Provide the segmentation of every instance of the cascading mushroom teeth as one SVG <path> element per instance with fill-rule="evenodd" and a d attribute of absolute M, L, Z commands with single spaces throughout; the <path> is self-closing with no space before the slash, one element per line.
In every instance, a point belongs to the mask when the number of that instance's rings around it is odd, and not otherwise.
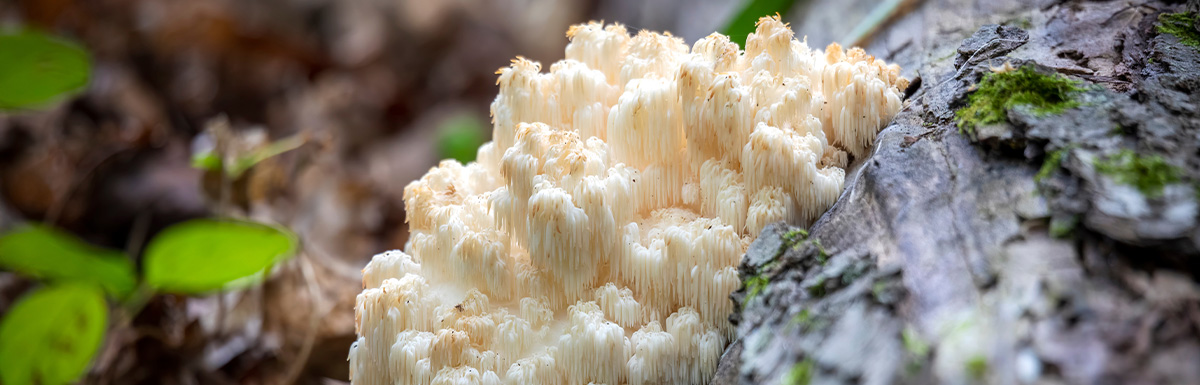
<path fill-rule="evenodd" d="M 715 33 L 689 47 L 677 36 L 642 31 L 632 37 L 624 27 L 593 22 L 569 28 L 565 59 L 544 69 L 540 64 L 520 57 L 497 72 L 499 93 L 491 105 L 494 140 L 479 149 L 476 162 L 444 161 L 403 190 L 410 235 L 404 249 L 377 254 L 363 270 L 363 290 L 355 302 L 356 340 L 348 355 L 352 384 L 706 384 L 712 379 L 721 353 L 735 334 L 727 316 L 736 309 L 728 295 L 742 285 L 736 268 L 750 243 L 769 222 L 811 223 L 833 205 L 845 185 L 844 166 L 867 155 L 877 133 L 900 108 L 900 91 L 907 83 L 897 68 L 853 48 L 809 49 L 778 17 L 761 18 L 744 51 L 726 37 Z"/>

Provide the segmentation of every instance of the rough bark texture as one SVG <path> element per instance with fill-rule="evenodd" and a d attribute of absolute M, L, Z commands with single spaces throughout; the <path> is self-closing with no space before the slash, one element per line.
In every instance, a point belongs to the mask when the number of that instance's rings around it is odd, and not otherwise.
<path fill-rule="evenodd" d="M 936 383 L 1200 384 L 1200 216 L 1197 209 L 1200 171 L 1200 51 L 1154 29 L 1159 13 L 1183 10 L 1184 4 L 1128 1 L 1086 2 L 929 0 L 921 3 L 883 29 L 867 50 L 900 64 L 921 80 L 895 121 L 879 135 L 874 152 L 848 174 L 846 188 L 838 203 L 806 232 L 780 224 L 767 228 L 750 249 L 740 269 L 744 280 L 753 282 L 733 295 L 743 310 L 734 316 L 740 338 L 723 357 L 717 384 Z M 1087 89 L 1076 96 L 1082 105 L 1059 114 L 1041 115 L 1022 107 L 1008 109 L 1008 122 L 962 133 L 954 117 L 983 76 L 1005 62 L 1079 80 Z M 1156 193 L 1141 191 L 1112 174 L 1098 171 L 1096 166 L 1123 150 L 1160 158 L 1175 167 L 1179 177 Z M 846 32 L 833 28 L 807 28 L 825 19 L 854 20 L 868 10 L 857 2 L 813 1 L 793 28 L 820 45 Z M 1046 173 L 1034 178 L 1047 160 Z"/>

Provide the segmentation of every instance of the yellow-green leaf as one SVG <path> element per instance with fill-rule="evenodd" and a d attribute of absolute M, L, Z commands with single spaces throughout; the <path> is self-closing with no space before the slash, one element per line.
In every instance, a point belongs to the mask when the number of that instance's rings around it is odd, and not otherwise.
<path fill-rule="evenodd" d="M 72 283 L 43 288 L 25 297 L 15 304 L 0 322 L 0 372 L 0 382 L 7 385 L 54 385 L 74 383 L 84 374 L 103 340 L 108 320 L 108 309 L 102 291 L 92 284 Z"/>
<path fill-rule="evenodd" d="M 209 152 L 197 153 L 193 155 L 191 163 L 192 167 L 201 170 L 219 172 L 222 167 L 222 162 L 219 156 L 218 156 L 210 151 Z"/>
<path fill-rule="evenodd" d="M 144 272 L 146 283 L 151 287 L 161 291 L 182 294 L 196 294 L 256 282 L 275 264 L 292 256 L 295 250 L 295 238 L 287 231 L 270 226 L 246 221 L 198 219 L 178 224 L 165 229 L 152 240 L 145 251 Z"/>
<path fill-rule="evenodd" d="M 35 107 L 46 104 L 63 95 L 79 91 L 87 85 L 90 75 L 90 59 L 88 53 L 78 45 L 62 39 L 31 31 L 0 34 L 0 97 L 0 110 Z"/>
<path fill-rule="evenodd" d="M 487 141 L 487 129 L 479 119 L 472 115 L 463 114 L 449 119 L 441 124 L 438 129 L 437 148 L 441 158 L 455 159 L 464 164 L 475 160 L 479 147 Z"/>
<path fill-rule="evenodd" d="M 22 274 L 52 281 L 73 281 L 94 283 L 100 286 L 116 297 L 122 298 L 133 290 L 136 285 L 136 276 L 134 266 L 124 253 L 118 251 L 96 247 L 86 243 L 69 234 L 44 225 L 30 225 L 0 236 L 0 267 Z"/>
<path fill-rule="evenodd" d="M 744 49 L 748 35 L 756 30 L 756 23 L 761 17 L 768 16 L 772 16 L 778 13 L 785 16 L 797 0 L 743 0 L 738 12 L 731 18 L 727 22 L 722 32 Z"/>

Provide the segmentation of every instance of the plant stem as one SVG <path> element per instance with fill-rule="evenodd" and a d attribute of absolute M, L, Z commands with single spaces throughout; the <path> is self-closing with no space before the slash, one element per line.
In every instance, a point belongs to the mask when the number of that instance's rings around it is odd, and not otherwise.
<path fill-rule="evenodd" d="M 128 326 L 144 308 L 151 298 L 157 293 L 143 281 L 120 305 L 121 313 L 120 327 Z"/>

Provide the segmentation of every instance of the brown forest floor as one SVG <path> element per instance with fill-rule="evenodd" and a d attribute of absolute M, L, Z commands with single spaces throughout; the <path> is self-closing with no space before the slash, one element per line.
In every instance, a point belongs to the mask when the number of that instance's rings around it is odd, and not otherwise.
<path fill-rule="evenodd" d="M 429 2 L 414 0 L 368 1 L 306 0 L 229 1 L 225 0 L 24 0 L 0 3 L 0 26 L 28 25 L 81 42 L 94 57 L 91 85 L 83 94 L 42 111 L 0 114 L 0 229 L 26 221 L 47 222 L 70 231 L 92 243 L 137 253 L 149 237 L 170 224 L 224 212 L 289 226 L 302 238 L 302 255 L 283 266 L 261 287 L 202 298 L 163 296 L 153 299 L 129 327 L 112 329 L 85 382 L 130 384 L 313 383 L 344 381 L 347 377 L 346 351 L 353 340 L 353 300 L 361 289 L 360 270 L 372 254 L 404 246 L 407 237 L 400 191 L 436 162 L 433 144 L 436 127 L 447 118 L 466 114 L 487 123 L 488 105 L 496 93 L 493 72 L 518 54 L 548 63 L 561 57 L 568 25 L 594 19 L 619 20 L 633 27 L 673 31 L 691 41 L 717 28 L 734 4 L 710 0 L 686 6 L 676 1 L 645 5 L 629 0 L 568 2 L 550 0 Z M 217 179 L 189 166 L 196 135 L 223 118 L 248 142 L 258 133 L 273 140 L 301 133 L 310 139 L 302 148 L 263 162 L 233 184 L 230 205 L 217 209 Z M 35 283 L 0 271 L 0 314 Z"/>

